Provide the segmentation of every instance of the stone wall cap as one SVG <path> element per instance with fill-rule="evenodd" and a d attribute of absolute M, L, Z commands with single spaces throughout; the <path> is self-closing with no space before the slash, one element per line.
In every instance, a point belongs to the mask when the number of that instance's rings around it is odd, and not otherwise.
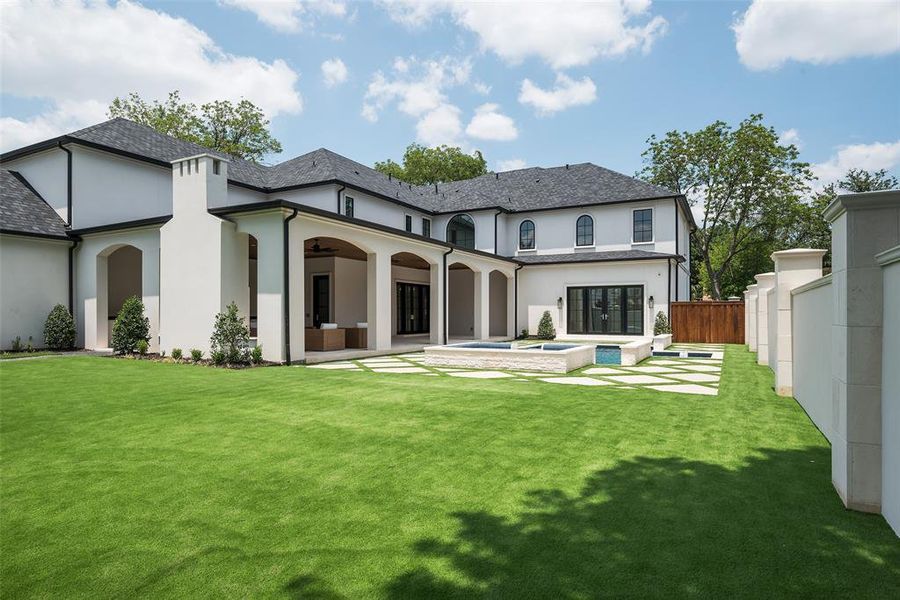
<path fill-rule="evenodd" d="M 845 212 L 849 210 L 860 210 L 890 207 L 900 208 L 900 190 L 882 190 L 876 191 L 838 195 L 828 206 L 823 213 L 827 221 L 832 222 Z"/>
<path fill-rule="evenodd" d="M 758 285 L 764 282 L 767 282 L 774 279 L 776 273 L 772 272 L 765 273 L 754 275 Z"/>
<path fill-rule="evenodd" d="M 791 249 L 773 252 L 771 257 L 794 256 L 814 256 L 818 255 L 821 256 L 825 254 L 827 250 L 807 248 L 794 248 L 796 249 Z"/>
<path fill-rule="evenodd" d="M 885 251 L 875 255 L 875 260 L 880 266 L 884 267 L 894 263 L 900 261 L 900 245 L 898 245 Z"/>
<path fill-rule="evenodd" d="M 229 160 L 220 156 L 208 153 L 202 153 L 194 155 L 187 156 L 176 159 L 168 162 L 174 165 L 184 161 L 202 158 L 208 158 L 219 161 L 225 163 L 230 163 Z"/>
<path fill-rule="evenodd" d="M 792 296 L 818 288 L 832 283 L 832 274 L 829 274 L 799 286 L 790 290 Z"/>

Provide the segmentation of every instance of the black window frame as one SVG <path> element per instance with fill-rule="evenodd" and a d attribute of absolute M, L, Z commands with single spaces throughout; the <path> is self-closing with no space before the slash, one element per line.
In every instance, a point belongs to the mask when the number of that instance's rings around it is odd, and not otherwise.
<path fill-rule="evenodd" d="M 406 216 L 405 214 L 405 231 L 410 233 L 412 232 L 412 228 L 413 218 L 412 216 L 407 214 Z"/>
<path fill-rule="evenodd" d="M 518 245 L 519 250 L 534 250 L 536 247 L 536 227 L 534 223 L 531 219 L 525 219 L 520 223 Z M 523 234 L 525 233 L 524 229 L 526 225 L 530 225 L 530 245 L 523 245 Z"/>
<path fill-rule="evenodd" d="M 354 218 L 354 198 L 349 196 L 344 196 L 344 215 L 349 218 Z"/>
<path fill-rule="evenodd" d="M 570 286 L 566 288 L 566 321 L 568 334 L 583 335 L 607 335 L 640 336 L 644 334 L 645 309 L 644 305 L 645 289 L 643 285 L 609 285 L 607 286 Z M 608 292 L 611 288 L 618 290 L 620 303 L 618 316 L 621 323 L 621 331 L 604 331 L 599 327 L 590 328 L 593 322 L 594 312 L 599 311 L 601 315 L 609 315 Z M 628 314 L 638 312 L 634 303 L 629 307 L 629 299 L 637 300 L 636 305 L 639 306 L 639 315 L 633 320 Z M 591 298 L 595 300 L 603 299 L 601 307 L 595 307 L 592 313 Z M 632 293 L 637 290 L 637 294 Z"/>
<path fill-rule="evenodd" d="M 464 213 L 460 213 L 453 216 L 448 222 L 446 229 L 446 241 L 455 245 L 468 249 L 475 249 L 476 232 L 474 219 L 469 215 Z M 451 235 L 451 227 L 456 223 L 467 221 L 471 226 L 471 246 L 461 242 L 458 235 Z M 454 230 L 452 233 L 456 233 L 464 230 Z"/>
<path fill-rule="evenodd" d="M 432 223 L 431 219 L 426 217 L 422 217 L 422 233 L 423 237 L 431 238 L 431 227 Z"/>
<path fill-rule="evenodd" d="M 653 222 L 653 208 L 643 208 L 632 210 L 632 243 L 651 243 L 654 241 Z"/>
<path fill-rule="evenodd" d="M 585 215 L 580 215 L 576 221 L 576 236 L 575 243 L 576 247 L 589 247 L 594 245 L 594 220 L 591 215 L 583 214 Z M 589 241 L 586 243 L 582 242 L 582 236 L 589 236 Z M 587 225 L 582 225 L 584 221 Z M 586 231 L 582 231 L 583 228 Z"/>

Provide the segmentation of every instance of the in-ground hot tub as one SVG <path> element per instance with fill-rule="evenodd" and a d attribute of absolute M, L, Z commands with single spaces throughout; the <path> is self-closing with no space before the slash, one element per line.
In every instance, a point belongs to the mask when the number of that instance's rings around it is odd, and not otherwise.
<path fill-rule="evenodd" d="M 565 373 L 594 363 L 595 355 L 595 345 L 586 345 L 555 343 L 539 344 L 521 347 L 515 347 L 509 342 L 469 342 L 444 346 L 431 346 L 425 348 L 425 364 L 430 366 L 531 371 L 554 373 Z"/>

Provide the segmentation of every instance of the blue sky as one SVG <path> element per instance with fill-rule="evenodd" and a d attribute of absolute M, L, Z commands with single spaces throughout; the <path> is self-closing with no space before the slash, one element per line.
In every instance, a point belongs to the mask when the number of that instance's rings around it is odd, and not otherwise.
<path fill-rule="evenodd" d="M 408 142 L 447 142 L 482 151 L 492 167 L 545 166 L 588 161 L 630 174 L 640 168 L 646 137 L 675 129 L 697 129 L 719 118 L 735 125 L 751 113 L 763 112 L 766 122 L 794 142 L 824 180 L 834 179 L 849 167 L 897 169 L 900 161 L 900 9 L 899 3 L 650 2 L 639 0 L 592 5 L 476 5 L 398 1 L 387 3 L 302 2 L 254 3 L 249 0 L 213 2 L 157 2 L 79 5 L 4 5 L 0 142 L 5 150 L 101 120 L 109 99 L 133 90 L 152 98 L 178 87 L 191 100 L 247 96 L 272 115 L 272 130 L 285 149 L 272 163 L 324 146 L 367 164 L 387 157 L 399 159 Z M 324 62 L 330 61 L 332 82 L 325 83 Z"/>

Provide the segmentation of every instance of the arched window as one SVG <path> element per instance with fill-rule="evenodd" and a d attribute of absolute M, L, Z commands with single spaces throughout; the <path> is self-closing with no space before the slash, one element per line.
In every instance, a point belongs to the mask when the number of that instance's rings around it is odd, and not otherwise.
<path fill-rule="evenodd" d="M 475 227 L 474 222 L 471 217 L 465 214 L 460 214 L 453 217 L 449 222 L 447 226 L 447 241 L 453 244 L 466 248 L 475 249 Z"/>
<path fill-rule="evenodd" d="M 533 250 L 535 247 L 535 224 L 530 220 L 525 220 L 520 224 L 519 233 L 519 250 Z"/>
<path fill-rule="evenodd" d="M 577 219 L 576 226 L 576 246 L 591 246 L 594 244 L 593 221 L 592 217 L 588 215 L 582 215 Z"/>

